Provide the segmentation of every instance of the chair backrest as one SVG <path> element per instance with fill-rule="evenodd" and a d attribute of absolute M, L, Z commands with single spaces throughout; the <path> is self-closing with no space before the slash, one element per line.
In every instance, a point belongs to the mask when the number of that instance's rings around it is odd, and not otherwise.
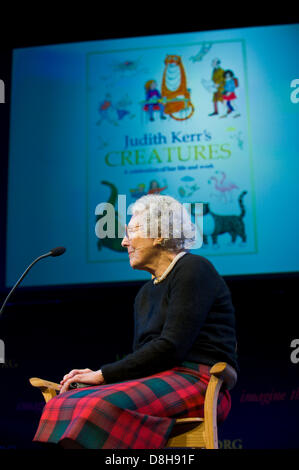
<path fill-rule="evenodd" d="M 218 362 L 211 367 L 210 371 L 211 377 L 206 391 L 204 405 L 204 418 L 197 417 L 191 418 L 183 418 L 177 419 L 174 427 L 169 437 L 166 447 L 190 447 L 212 449 L 218 449 L 217 407 L 219 392 L 222 386 L 230 390 L 234 387 L 237 381 L 237 371 L 231 366 L 224 362 Z"/>
<path fill-rule="evenodd" d="M 233 389 L 237 382 L 237 373 L 235 369 L 231 366 L 228 364 L 227 364 L 225 369 L 223 372 L 223 385 L 229 390 Z"/>

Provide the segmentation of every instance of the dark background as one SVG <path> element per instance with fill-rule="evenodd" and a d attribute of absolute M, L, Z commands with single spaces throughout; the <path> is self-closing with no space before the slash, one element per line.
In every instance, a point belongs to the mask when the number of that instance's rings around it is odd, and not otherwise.
<path fill-rule="evenodd" d="M 98 369 L 102 364 L 119 359 L 131 350 L 133 326 L 132 317 L 134 297 L 143 283 L 85 285 L 43 288 L 20 288 L 15 292 L 0 321 L 0 337 L 5 343 L 5 364 L 0 364 L 0 449 L 26 449 L 36 447 L 31 442 L 36 429 L 43 405 L 43 398 L 39 391 L 30 386 L 27 378 L 35 376 L 58 382 L 65 373 L 74 368 Z M 291 340 L 299 338 L 297 295 L 299 284 L 299 273 L 272 274 L 224 278 L 230 288 L 236 310 L 240 371 L 238 384 L 232 392 L 232 410 L 227 420 L 219 429 L 220 446 L 224 448 L 273 449 L 299 448 L 298 422 L 299 418 L 299 365 L 291 362 Z M 184 26 L 177 18 L 176 24 L 160 12 L 152 17 L 149 4 L 139 15 L 134 9 L 126 11 L 127 21 L 117 6 L 115 18 L 105 11 L 82 13 L 78 10 L 76 20 L 71 15 L 74 7 L 62 17 L 61 12 L 44 4 L 34 17 L 17 10 L 0 21 L 6 26 L 1 30 L 0 57 L 0 79 L 5 81 L 6 103 L 0 105 L 0 299 L 1 305 L 7 294 L 4 284 L 6 233 L 6 205 L 11 64 L 12 48 L 40 45 L 126 37 L 290 23 L 298 23 L 298 15 L 281 11 L 264 14 L 264 20 L 259 12 L 243 13 L 236 19 L 223 7 L 216 17 L 215 13 L 183 9 Z"/>

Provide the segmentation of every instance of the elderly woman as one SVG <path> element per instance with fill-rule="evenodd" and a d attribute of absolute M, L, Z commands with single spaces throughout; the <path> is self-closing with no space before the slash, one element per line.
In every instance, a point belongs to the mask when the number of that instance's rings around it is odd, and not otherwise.
<path fill-rule="evenodd" d="M 159 195 L 145 195 L 135 202 L 122 245 L 127 248 L 131 267 L 149 272 L 153 277 L 141 287 L 136 297 L 134 306 L 135 324 L 133 352 L 121 360 L 103 365 L 96 372 L 89 369 L 73 370 L 62 378 L 60 394 L 46 403 L 34 440 L 39 442 L 58 443 L 63 447 L 120 449 L 127 448 L 164 448 L 176 418 L 203 415 L 203 404 L 211 366 L 219 361 L 225 361 L 237 369 L 236 352 L 235 318 L 230 293 L 224 281 L 209 261 L 202 257 L 188 252 L 195 240 L 195 229 L 185 208 L 172 197 Z M 225 390 L 219 394 L 218 409 L 219 422 L 223 421 L 229 413 L 231 404 L 229 392 Z M 69 390 L 73 382 L 83 384 L 83 388 Z"/>

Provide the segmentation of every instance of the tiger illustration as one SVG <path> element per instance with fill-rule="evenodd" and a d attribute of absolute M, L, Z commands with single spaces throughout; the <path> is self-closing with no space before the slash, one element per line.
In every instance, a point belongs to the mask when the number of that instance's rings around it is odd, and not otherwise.
<path fill-rule="evenodd" d="M 190 99 L 190 92 L 187 87 L 187 82 L 185 70 L 180 56 L 176 55 L 167 55 L 164 62 L 165 66 L 163 74 L 161 92 L 162 97 L 166 102 L 163 113 L 171 115 L 171 117 L 177 120 L 184 120 L 190 118 L 194 111 L 194 108 Z M 182 115 L 177 115 L 182 111 L 186 112 Z"/>

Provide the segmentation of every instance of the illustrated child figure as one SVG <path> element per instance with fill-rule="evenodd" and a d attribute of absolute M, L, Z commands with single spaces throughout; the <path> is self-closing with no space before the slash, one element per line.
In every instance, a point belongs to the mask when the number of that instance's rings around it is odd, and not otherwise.
<path fill-rule="evenodd" d="M 143 196 L 147 194 L 145 190 L 145 184 L 143 183 L 139 183 L 137 187 L 138 188 L 130 189 L 131 195 L 134 199 L 138 199 Z"/>
<path fill-rule="evenodd" d="M 112 103 L 112 98 L 110 94 L 106 93 L 104 100 L 99 104 L 98 110 L 100 117 L 96 124 L 99 125 L 101 124 L 103 120 L 105 120 L 112 124 L 117 125 L 117 114 Z"/>
<path fill-rule="evenodd" d="M 214 112 L 208 115 L 211 116 L 218 115 L 218 102 L 222 103 L 223 101 L 224 80 L 224 71 L 221 67 L 220 65 L 221 61 L 219 59 L 215 58 L 212 62 L 213 71 L 212 74 L 212 81 L 214 84 L 215 89 L 216 87 L 216 91 L 214 91 L 213 96 Z"/>
<path fill-rule="evenodd" d="M 226 70 L 224 73 L 224 77 L 225 81 L 223 93 L 223 100 L 226 102 L 227 106 L 227 114 L 221 117 L 226 117 L 226 116 L 234 111 L 236 111 L 236 106 L 234 102 L 234 107 L 233 107 L 231 102 L 235 100 L 236 100 L 237 97 L 235 93 L 235 88 L 237 87 L 238 83 L 237 79 L 234 77 L 234 73 L 230 70 Z M 234 118 L 235 117 L 237 117 L 241 114 L 235 114 Z"/>
<path fill-rule="evenodd" d="M 130 112 L 126 109 L 131 103 L 127 95 L 126 95 L 114 105 L 112 102 L 112 98 L 110 93 L 106 93 L 104 100 L 99 104 L 98 111 L 100 118 L 95 124 L 100 125 L 104 119 L 113 125 L 118 126 L 118 121 L 122 120 L 126 115 L 130 115 Z"/>
<path fill-rule="evenodd" d="M 165 186 L 164 187 L 160 187 L 158 181 L 156 180 L 152 180 L 150 183 L 149 187 L 148 194 L 159 194 L 166 189 L 167 189 L 167 185 L 165 179 L 164 182 Z"/>
<path fill-rule="evenodd" d="M 166 119 L 166 116 L 164 114 L 164 105 L 160 102 L 157 100 L 161 100 L 162 96 L 157 88 L 157 82 L 154 80 L 150 80 L 145 83 L 146 96 L 146 100 L 147 104 L 144 106 L 144 110 L 149 112 L 150 120 L 150 121 L 154 121 L 154 119 L 153 115 L 155 110 L 159 110 L 160 112 L 160 119 Z"/>

